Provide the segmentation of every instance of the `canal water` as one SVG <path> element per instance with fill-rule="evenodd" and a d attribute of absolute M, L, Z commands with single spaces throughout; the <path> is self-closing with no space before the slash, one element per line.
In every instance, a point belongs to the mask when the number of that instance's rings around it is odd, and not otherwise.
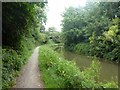
<path fill-rule="evenodd" d="M 103 82 L 112 81 L 118 82 L 118 64 L 111 62 L 106 61 L 104 60 L 100 60 L 100 67 L 101 65 L 100 74 L 99 81 Z M 62 56 L 66 59 L 70 60 L 74 60 L 76 63 L 76 65 L 81 69 L 79 70 L 84 70 L 85 68 L 90 67 L 91 64 L 93 59 L 87 56 L 76 54 L 72 53 L 68 51 L 62 50 Z"/>

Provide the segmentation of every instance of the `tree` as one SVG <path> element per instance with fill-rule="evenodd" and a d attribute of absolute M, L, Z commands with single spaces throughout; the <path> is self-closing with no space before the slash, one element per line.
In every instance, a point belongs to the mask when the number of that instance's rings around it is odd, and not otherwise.
<path fill-rule="evenodd" d="M 61 39 L 60 37 L 60 33 L 56 31 L 56 28 L 54 27 L 49 27 L 48 31 L 48 35 L 50 39 L 51 39 L 56 43 L 60 43 Z"/>
<path fill-rule="evenodd" d="M 2 42 L 3 46 L 8 46 L 14 48 L 12 49 L 17 49 L 19 48 L 19 44 L 22 37 L 25 36 L 30 36 L 30 34 L 34 33 L 34 31 L 38 26 L 38 24 L 42 22 L 43 18 L 43 15 L 45 18 L 42 8 L 44 7 L 44 3 L 31 3 L 33 4 L 25 2 L 19 3 L 15 2 L 9 3 L 4 2 L 3 4 L 2 2 L 2 12 L 3 10 L 2 15 L 2 28 L 3 26 L 2 35 Z M 41 11 L 41 13 L 38 13 L 38 11 Z M 35 8 L 38 8 L 39 6 L 39 10 Z"/>
<path fill-rule="evenodd" d="M 85 43 L 87 44 L 91 47 L 85 52 L 89 52 L 90 55 L 94 55 L 102 58 L 106 58 L 112 60 L 119 60 L 119 56 L 120 56 L 118 53 L 119 51 L 119 47 L 117 47 L 119 43 L 119 38 L 120 30 L 118 26 L 119 26 L 119 19 L 117 18 L 119 15 L 120 10 L 119 9 L 119 2 L 88 2 L 85 8 L 80 7 L 76 8 L 72 7 L 67 8 L 63 14 L 62 26 L 63 26 L 62 30 L 62 34 L 64 41 L 65 48 L 67 48 L 70 50 L 74 50 L 74 48 L 76 45 L 78 49 L 78 46 L 84 46 L 82 45 L 78 45 L 76 44 Z M 113 52 L 116 53 L 118 54 L 113 54 Z"/>

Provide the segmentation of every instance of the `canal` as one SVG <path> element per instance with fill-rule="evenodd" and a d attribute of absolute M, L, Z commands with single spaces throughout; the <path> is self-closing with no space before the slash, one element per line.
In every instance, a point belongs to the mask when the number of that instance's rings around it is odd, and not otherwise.
<path fill-rule="evenodd" d="M 109 62 L 101 59 L 100 61 L 99 59 L 101 68 L 100 70 L 100 74 L 99 81 L 104 82 L 109 81 L 113 81 L 118 82 L 118 64 L 112 63 L 114 62 Z M 73 60 L 77 63 L 75 64 L 81 69 L 79 70 L 84 70 L 85 68 L 90 67 L 91 64 L 93 59 L 87 56 L 75 54 L 68 51 L 63 50 L 62 53 L 64 54 L 61 56 L 65 56 L 63 57 L 69 60 Z"/>

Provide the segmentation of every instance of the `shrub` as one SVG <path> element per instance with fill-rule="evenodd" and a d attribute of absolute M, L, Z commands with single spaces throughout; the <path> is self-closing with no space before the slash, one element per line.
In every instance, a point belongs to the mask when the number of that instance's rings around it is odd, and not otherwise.
<path fill-rule="evenodd" d="M 2 86 L 3 88 L 7 88 L 11 86 L 12 83 L 13 85 L 13 83 L 15 79 L 14 80 L 15 74 L 15 72 L 19 70 L 21 66 L 21 62 L 16 52 L 16 51 L 8 49 L 3 49 L 2 52 Z"/>
<path fill-rule="evenodd" d="M 118 89 L 118 87 L 114 81 L 110 81 L 112 82 L 108 82 L 104 84 L 103 85 L 104 88 L 111 88 L 109 87 L 116 88 L 117 87 Z"/>
<path fill-rule="evenodd" d="M 94 58 L 90 67 L 85 69 L 84 71 L 80 71 L 80 69 L 76 66 L 75 62 L 66 60 L 67 59 L 61 58 L 59 54 L 52 50 L 53 49 L 49 47 L 44 45 L 45 46 L 41 46 L 39 52 L 39 66 L 42 76 L 41 74 L 42 78 L 42 79 L 46 88 L 99 88 L 103 87 L 104 89 L 104 87 L 115 88 L 117 87 L 116 83 L 112 82 L 110 82 L 104 83 L 106 84 L 99 82 L 101 83 L 96 82 L 96 79 L 99 79 L 100 69 L 100 62 Z"/>
<path fill-rule="evenodd" d="M 35 45 L 40 45 L 41 41 L 40 32 L 39 30 L 42 28 L 42 24 L 46 22 L 46 16 L 44 12 L 45 3 L 32 3 L 32 4 L 28 2 L 20 3 L 12 2 L 14 3 L 8 3 L 4 2 L 6 3 L 2 3 L 2 12 L 3 10 L 2 17 L 3 15 L 2 22 L 2 43 L 3 47 L 2 54 L 3 54 L 2 61 L 3 62 L 2 69 L 2 88 L 8 88 L 12 86 L 18 71 L 20 70 L 22 66 L 26 63 L 28 58 L 32 52 L 33 48 L 34 50 Z"/>
<path fill-rule="evenodd" d="M 35 46 L 33 42 L 33 39 L 31 38 L 25 38 L 27 37 L 23 38 L 19 44 L 19 50 L 14 50 L 7 47 L 4 48 L 6 49 L 2 49 L 2 88 L 5 89 L 3 88 L 8 88 L 12 87 L 12 86 L 15 82 L 15 78 L 18 74 L 18 73 L 23 65 L 26 63 L 28 58 L 31 54 L 33 50 L 33 49 Z"/>
<path fill-rule="evenodd" d="M 92 63 L 91 67 L 86 69 L 85 71 L 80 71 L 78 67 L 76 66 L 75 62 L 66 60 L 63 58 L 61 58 L 59 54 L 54 51 L 49 47 L 45 46 L 41 46 L 40 48 L 39 55 L 39 64 L 40 70 L 42 74 L 42 79 L 44 83 L 45 87 L 50 88 L 89 88 L 98 87 L 100 86 L 95 80 L 99 75 L 100 66 L 98 65 L 100 65 L 98 61 L 94 60 Z"/>
<path fill-rule="evenodd" d="M 100 70 L 100 62 L 98 60 L 94 59 L 92 62 L 91 66 L 90 67 L 85 69 L 82 73 L 83 78 L 82 85 L 86 88 L 92 87 L 90 88 L 95 87 L 100 87 L 99 83 L 96 82 L 97 79 L 98 81 L 99 76 L 100 72 L 99 74 Z"/>
<path fill-rule="evenodd" d="M 74 50 L 76 53 L 88 55 L 90 51 L 89 52 L 90 48 L 90 45 L 87 43 L 80 43 L 76 45 L 75 44 Z"/>
<path fill-rule="evenodd" d="M 75 63 L 71 62 L 68 61 L 63 59 L 64 58 L 59 58 L 59 55 L 53 51 L 49 48 L 45 46 L 41 46 L 39 54 L 39 63 L 40 69 L 42 73 L 42 77 L 45 85 L 45 87 L 50 88 L 55 88 L 60 87 L 58 88 L 62 87 L 66 88 L 67 86 L 67 88 L 80 87 L 81 83 L 80 72 L 78 67 L 76 67 Z"/>

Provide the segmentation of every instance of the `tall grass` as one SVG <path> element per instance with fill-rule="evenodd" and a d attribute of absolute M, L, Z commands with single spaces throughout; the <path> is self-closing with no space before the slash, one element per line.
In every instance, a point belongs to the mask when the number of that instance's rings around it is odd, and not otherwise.
<path fill-rule="evenodd" d="M 52 50 L 50 47 L 46 46 L 41 46 L 39 52 L 39 65 L 42 79 L 44 83 L 44 87 L 49 88 L 100 88 L 101 86 L 104 87 L 104 86 L 111 87 L 117 87 L 115 83 L 112 82 L 110 85 L 110 83 L 106 84 L 101 83 L 97 83 L 95 79 L 98 78 L 99 74 L 100 66 L 99 61 L 95 60 L 94 59 L 91 65 L 92 66 L 88 68 L 83 71 L 80 71 L 79 69 L 73 61 L 69 61 L 64 59 L 65 58 L 61 58 L 59 54 Z"/>
<path fill-rule="evenodd" d="M 80 43 L 74 46 L 74 51 L 79 54 L 89 55 L 90 51 L 90 47 L 89 43 Z"/>
<path fill-rule="evenodd" d="M 79 73 L 79 69 L 80 68 L 76 67 L 75 63 L 67 61 L 68 60 L 64 60 L 61 58 L 59 58 L 59 55 L 53 51 L 48 47 L 44 46 L 42 46 L 40 47 L 39 58 L 39 63 L 40 69 L 42 73 L 42 78 L 44 82 L 45 86 L 45 87 L 52 88 L 68 87 L 81 87 L 81 78 L 79 74 L 81 73 Z"/>

